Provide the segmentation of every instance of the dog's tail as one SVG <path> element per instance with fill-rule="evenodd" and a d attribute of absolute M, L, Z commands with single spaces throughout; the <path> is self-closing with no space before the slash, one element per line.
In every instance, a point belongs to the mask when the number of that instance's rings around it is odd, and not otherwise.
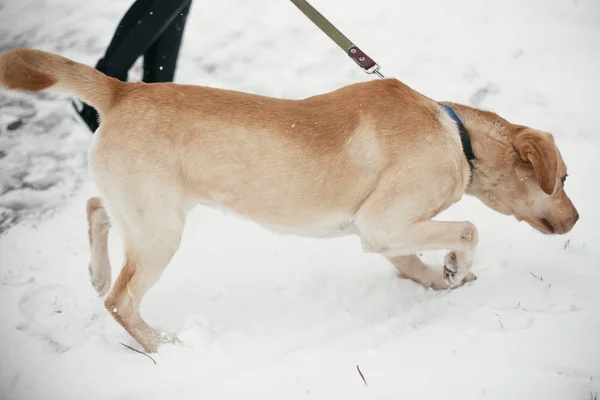
<path fill-rule="evenodd" d="M 14 49 L 0 55 L 0 85 L 10 89 L 21 90 L 35 92 L 50 88 L 60 91 L 65 91 L 75 95 L 83 101 L 93 106 L 102 116 L 112 108 L 119 93 L 119 89 L 124 83 L 107 76 L 91 67 L 52 53 L 31 49 Z"/>

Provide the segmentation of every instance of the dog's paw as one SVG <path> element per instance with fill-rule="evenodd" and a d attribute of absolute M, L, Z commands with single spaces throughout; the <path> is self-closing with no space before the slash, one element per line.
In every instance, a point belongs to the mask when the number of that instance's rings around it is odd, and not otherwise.
<path fill-rule="evenodd" d="M 175 334 L 167 332 L 162 331 L 152 330 L 151 334 L 139 338 L 138 342 L 143 348 L 145 352 L 150 353 L 157 353 L 160 347 L 163 345 L 171 344 L 179 346 L 183 346 L 183 343 Z"/>
<path fill-rule="evenodd" d="M 477 278 L 478 277 L 474 274 L 475 273 L 469 272 L 462 281 L 462 284 L 465 284 L 476 280 Z"/>
<path fill-rule="evenodd" d="M 459 268 L 457 257 L 455 252 L 451 252 L 446 255 L 445 259 L 443 271 L 444 275 L 444 279 L 446 283 L 449 287 L 452 287 L 461 282 L 459 282 L 456 275 L 457 275 Z"/>
<path fill-rule="evenodd" d="M 455 274 L 447 269 L 448 268 L 444 267 L 444 282 L 451 288 L 456 286 L 457 280 Z"/>
<path fill-rule="evenodd" d="M 446 255 L 444 263 L 444 270 L 449 272 L 450 273 L 455 274 L 458 272 L 459 264 L 458 266 L 457 256 L 455 252 L 451 252 Z"/>
<path fill-rule="evenodd" d="M 91 282 L 97 293 L 101 297 L 105 296 L 108 292 L 111 285 L 111 281 L 110 270 L 106 271 L 102 273 L 94 273 L 94 272 L 90 263 L 88 270 Z"/>
<path fill-rule="evenodd" d="M 455 252 L 451 252 L 446 255 L 443 271 L 445 283 L 451 288 L 461 287 L 464 284 L 476 280 L 476 275 L 469 271 L 462 277 L 460 276 L 459 265 L 457 260 L 457 256 Z"/>

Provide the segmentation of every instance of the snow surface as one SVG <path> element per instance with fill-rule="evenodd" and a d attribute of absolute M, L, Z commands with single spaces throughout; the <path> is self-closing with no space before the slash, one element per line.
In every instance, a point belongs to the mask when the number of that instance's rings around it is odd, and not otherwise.
<path fill-rule="evenodd" d="M 88 280 L 85 200 L 96 192 L 86 172 L 85 154 L 91 135 L 75 122 L 68 101 L 58 96 L 0 92 L 0 230 L 13 226 L 0 237 L 0 399 L 25 400 L 116 399 L 427 399 L 594 399 L 600 391 L 600 212 L 597 206 L 600 180 L 598 102 L 600 87 L 600 2 L 596 0 L 417 1 L 401 0 L 311 1 L 382 66 L 385 75 L 394 76 L 432 98 L 461 102 L 496 111 L 511 121 L 553 132 L 570 171 L 566 187 L 582 218 L 570 234 L 546 237 L 524 224 L 488 210 L 475 199 L 466 198 L 438 219 L 470 220 L 478 226 L 481 237 L 474 270 L 480 279 L 452 292 L 434 292 L 395 277 L 392 267 L 381 257 L 363 254 L 356 238 L 318 240 L 273 234 L 252 223 L 201 206 L 191 213 L 180 252 L 143 303 L 143 314 L 151 324 L 178 333 L 185 346 L 164 346 L 153 357 L 157 363 L 120 345 L 138 346 L 104 309 Z M 299 99 L 369 78 L 286 0 L 226 0 L 208 3 L 197 0 L 192 4 L 176 81 Z M 56 52 L 94 65 L 131 1 L 101 0 L 6 0 L 0 4 L 0 49 L 26 45 Z M 114 233 L 109 241 L 115 277 L 122 261 L 119 238 Z M 442 251 L 424 254 L 426 260 L 441 266 Z M 139 76 L 139 62 L 130 77 Z M 368 385 L 361 380 L 358 364 Z"/>

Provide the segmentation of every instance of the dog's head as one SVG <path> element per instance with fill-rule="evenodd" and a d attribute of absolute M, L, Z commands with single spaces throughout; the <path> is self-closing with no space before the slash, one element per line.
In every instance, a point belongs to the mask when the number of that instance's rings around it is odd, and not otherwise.
<path fill-rule="evenodd" d="M 484 146 L 480 149 L 483 154 L 481 163 L 477 163 L 473 175 L 473 193 L 488 206 L 501 213 L 514 216 L 520 221 L 525 221 L 538 230 L 546 234 L 564 234 L 571 230 L 579 218 L 578 212 L 565 192 L 565 182 L 567 178 L 566 166 L 551 134 L 525 127 L 509 124 L 503 126 L 503 140 L 490 142 L 488 146 Z"/>

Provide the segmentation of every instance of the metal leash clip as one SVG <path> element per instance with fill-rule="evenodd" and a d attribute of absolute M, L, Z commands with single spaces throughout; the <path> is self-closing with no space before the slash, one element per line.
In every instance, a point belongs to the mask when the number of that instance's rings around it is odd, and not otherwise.
<path fill-rule="evenodd" d="M 305 0 L 289 0 L 302 12 L 320 29 L 328 36 L 356 62 L 360 66 L 362 70 L 368 74 L 374 74 L 383 79 L 384 77 L 379 70 L 379 65 L 355 45 L 321 14 Z"/>
<path fill-rule="evenodd" d="M 379 70 L 380 66 L 372 59 L 356 46 L 352 46 L 348 51 L 349 57 L 353 59 L 367 74 L 376 74 L 379 78 L 384 78 L 384 77 Z"/>

